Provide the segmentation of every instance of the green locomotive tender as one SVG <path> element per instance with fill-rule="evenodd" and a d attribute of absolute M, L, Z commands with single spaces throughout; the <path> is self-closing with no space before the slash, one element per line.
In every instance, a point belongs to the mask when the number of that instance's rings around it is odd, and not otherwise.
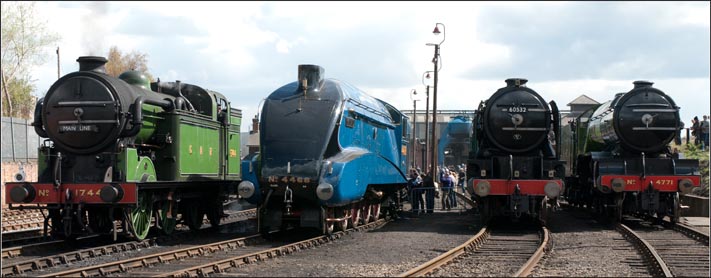
<path fill-rule="evenodd" d="M 27 182 L 20 179 L 6 184 L 5 199 L 11 209 L 34 209 L 47 210 L 44 231 L 56 237 L 73 237 L 90 234 L 113 234 L 115 240 L 119 230 L 144 240 L 152 225 L 170 235 L 178 222 L 199 230 L 206 214 L 212 226 L 218 225 L 223 214 L 222 204 L 240 181 L 240 139 L 241 111 L 230 106 L 230 102 L 222 94 L 178 81 L 150 83 L 141 72 L 127 71 L 116 78 L 105 73 L 105 57 L 85 56 L 76 60 L 80 65 L 79 71 L 68 74 L 54 83 L 43 98 L 36 104 L 34 127 L 39 136 L 48 138 L 39 149 L 38 182 Z"/>

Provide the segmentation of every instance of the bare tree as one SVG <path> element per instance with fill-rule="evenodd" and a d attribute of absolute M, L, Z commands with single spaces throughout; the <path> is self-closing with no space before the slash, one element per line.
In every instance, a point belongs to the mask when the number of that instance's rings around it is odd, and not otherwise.
<path fill-rule="evenodd" d="M 116 77 L 128 70 L 134 70 L 143 72 L 152 81 L 154 80 L 148 72 L 147 63 L 147 54 L 135 51 L 125 54 L 120 51 L 117 46 L 112 46 L 109 51 L 108 56 L 108 62 L 106 65 L 106 73 Z"/>
<path fill-rule="evenodd" d="M 47 60 L 47 53 L 43 51 L 45 47 L 53 44 L 59 40 L 59 36 L 47 29 L 46 22 L 41 22 L 36 19 L 35 2 L 7 2 L 3 1 L 1 5 L 2 23 L 1 48 L 2 68 L 1 73 L 3 105 L 2 114 L 8 116 L 29 117 L 29 113 L 23 113 L 31 110 L 33 98 L 31 94 L 34 87 L 30 78 L 30 71 L 33 67 L 41 65 Z"/>

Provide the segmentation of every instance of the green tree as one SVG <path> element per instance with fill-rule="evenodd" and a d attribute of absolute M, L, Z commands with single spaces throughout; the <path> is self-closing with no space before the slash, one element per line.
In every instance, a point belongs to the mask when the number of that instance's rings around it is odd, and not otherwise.
<path fill-rule="evenodd" d="M 122 73 L 128 70 L 134 70 L 143 72 L 153 82 L 153 77 L 148 73 L 147 62 L 147 54 L 135 51 L 125 54 L 120 51 L 117 46 L 112 46 L 109 51 L 107 57 L 108 61 L 106 65 L 106 73 L 112 76 L 118 77 Z"/>
<path fill-rule="evenodd" d="M 43 64 L 47 58 L 47 52 L 44 51 L 46 47 L 56 43 L 59 39 L 58 35 L 49 31 L 46 22 L 37 21 L 35 2 L 7 2 L 3 1 L 0 8 L 2 20 L 0 45 L 2 62 L 1 76 L 2 86 L 2 116 L 29 118 L 30 114 L 33 109 L 34 99 L 31 94 L 34 88 L 30 74 L 32 68 Z"/>

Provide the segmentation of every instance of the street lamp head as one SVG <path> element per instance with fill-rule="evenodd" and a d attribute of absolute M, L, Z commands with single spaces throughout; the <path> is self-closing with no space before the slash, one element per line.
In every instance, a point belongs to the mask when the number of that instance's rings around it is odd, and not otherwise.
<path fill-rule="evenodd" d="M 419 101 L 416 96 L 417 96 L 417 92 L 416 89 L 412 89 L 410 92 L 410 99 L 414 101 Z"/>
<path fill-rule="evenodd" d="M 438 35 L 441 33 L 443 34 L 443 38 L 441 42 L 439 44 L 441 45 L 444 41 L 446 37 L 446 29 L 444 24 L 442 23 L 436 23 L 436 25 L 433 31 L 433 34 Z M 439 28 L 437 27 L 442 26 L 442 32 L 440 32 Z"/>
<path fill-rule="evenodd" d="M 430 78 L 430 73 L 433 71 L 425 71 L 424 73 L 423 71 L 422 78 L 422 84 L 426 86 L 428 86 L 428 84 L 426 84 L 425 80 L 429 80 Z"/>

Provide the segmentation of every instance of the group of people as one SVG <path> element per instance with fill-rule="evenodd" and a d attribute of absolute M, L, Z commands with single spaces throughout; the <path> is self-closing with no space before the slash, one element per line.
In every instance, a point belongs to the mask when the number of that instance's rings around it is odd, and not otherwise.
<path fill-rule="evenodd" d="M 698 116 L 695 116 L 692 120 L 691 133 L 695 138 L 694 142 L 696 145 L 700 145 L 702 150 L 706 151 L 709 144 L 709 116 L 705 115 L 703 117 L 703 121 L 699 121 Z"/>
<path fill-rule="evenodd" d="M 455 166 L 443 167 L 438 168 L 439 183 L 435 182 L 430 174 L 422 172 L 418 169 L 411 169 L 408 184 L 408 194 L 412 208 L 413 214 L 434 213 L 435 199 L 439 198 L 441 203 L 442 209 L 449 210 L 458 206 L 457 199 L 455 193 L 456 187 L 461 187 L 463 193 L 466 171 L 466 165 L 458 165 L 455 171 Z"/>

